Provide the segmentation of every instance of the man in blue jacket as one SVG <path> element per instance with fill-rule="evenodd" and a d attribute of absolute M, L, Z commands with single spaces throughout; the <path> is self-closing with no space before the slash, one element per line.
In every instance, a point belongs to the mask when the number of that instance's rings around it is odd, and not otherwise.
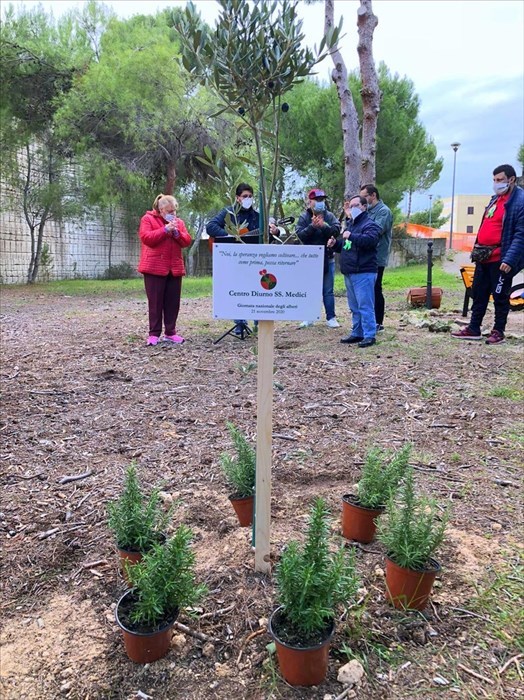
<path fill-rule="evenodd" d="M 493 170 L 493 187 L 494 193 L 483 215 L 472 254 L 472 261 L 476 263 L 472 289 L 473 302 L 470 321 L 466 328 L 452 333 L 453 338 L 468 340 L 481 340 L 481 326 L 488 304 L 490 295 L 493 295 L 495 314 L 494 326 L 486 342 L 489 346 L 505 342 L 505 329 L 510 306 L 509 301 L 513 277 L 524 267 L 524 190 L 516 185 L 516 172 L 511 165 L 503 164 Z M 474 259 L 479 253 L 486 257 Z M 476 251 L 477 245 L 481 247 L 481 251 Z"/>
<path fill-rule="evenodd" d="M 330 239 L 328 246 L 341 254 L 340 267 L 344 277 L 347 293 L 348 305 L 352 314 L 352 330 L 348 335 L 342 338 L 340 342 L 346 344 L 358 344 L 359 349 L 373 346 L 376 341 L 376 326 L 374 302 L 374 289 L 377 272 L 377 249 L 381 227 L 370 218 L 366 210 L 367 204 L 366 198 L 355 194 L 350 200 L 344 203 L 344 211 L 346 215 L 346 227 L 341 240 Z"/>
<path fill-rule="evenodd" d="M 388 263 L 392 240 L 393 215 L 391 211 L 380 198 L 379 191 L 374 185 L 368 184 L 361 188 L 360 195 L 366 198 L 368 206 L 367 210 L 369 217 L 381 227 L 381 232 L 377 249 L 377 277 L 375 283 L 375 313 L 377 328 L 377 333 L 384 330 L 385 301 L 382 286 L 383 273 Z"/>

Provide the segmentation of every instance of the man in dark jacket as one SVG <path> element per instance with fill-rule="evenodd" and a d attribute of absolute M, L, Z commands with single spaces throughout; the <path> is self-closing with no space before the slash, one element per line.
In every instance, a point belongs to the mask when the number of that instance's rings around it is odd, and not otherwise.
<path fill-rule="evenodd" d="M 392 239 L 393 216 L 391 211 L 380 198 L 379 191 L 374 185 L 368 184 L 361 188 L 360 195 L 366 198 L 368 207 L 367 210 L 369 217 L 381 227 L 381 232 L 377 249 L 377 277 L 375 283 L 375 314 L 377 326 L 377 333 L 384 330 L 385 301 L 382 286 L 382 281 L 385 268 L 387 266 L 391 247 Z"/>
<path fill-rule="evenodd" d="M 352 331 L 340 340 L 342 344 L 358 344 L 359 349 L 373 346 L 376 341 L 376 326 L 374 302 L 374 289 L 377 272 L 377 248 L 381 231 L 381 227 L 370 218 L 366 210 L 367 200 L 359 195 L 354 195 L 349 201 L 344 203 L 344 209 L 346 216 L 346 228 L 340 241 L 331 240 L 328 245 L 341 254 L 340 267 L 344 276 L 347 293 L 348 304 L 352 314 Z"/>
<path fill-rule="evenodd" d="M 308 193 L 308 205 L 306 211 L 302 213 L 296 227 L 296 234 L 303 243 L 309 245 L 321 245 L 325 247 L 324 254 L 323 283 L 323 300 L 326 316 L 326 324 L 333 329 L 340 326 L 336 318 L 335 309 L 334 286 L 335 264 L 333 251 L 327 248 L 327 243 L 332 237 L 336 238 L 340 232 L 340 224 L 336 217 L 326 208 L 326 195 L 323 190 L 315 188 Z M 299 327 L 306 327 L 312 325 L 313 321 L 303 321 Z"/>
<path fill-rule="evenodd" d="M 206 226 L 206 231 L 211 239 L 217 239 L 229 235 L 225 227 L 229 224 L 235 231 L 241 235 L 247 233 L 256 234 L 259 230 L 259 212 L 254 209 L 253 204 L 253 188 L 248 183 L 240 183 L 237 187 L 235 193 L 235 203 L 233 207 L 229 206 L 224 208 L 214 217 L 210 220 Z M 243 338 L 248 327 L 245 320 L 235 319 L 236 326 L 233 332 L 237 336 Z M 269 229 L 271 234 L 278 235 L 278 230 L 275 224 L 270 224 Z M 255 320 L 255 328 L 257 323 Z"/>
<path fill-rule="evenodd" d="M 512 165 L 504 164 L 497 167 L 493 172 L 493 184 L 494 194 L 484 212 L 477 236 L 476 243 L 483 247 L 487 257 L 481 261 L 476 261 L 472 290 L 473 302 L 469 325 L 463 329 L 452 333 L 455 338 L 469 340 L 481 340 L 481 326 L 488 304 L 490 295 L 493 295 L 495 314 L 494 326 L 486 342 L 489 346 L 505 342 L 504 334 L 510 306 L 509 300 L 513 277 L 524 267 L 524 190 L 516 185 L 516 173 Z"/>

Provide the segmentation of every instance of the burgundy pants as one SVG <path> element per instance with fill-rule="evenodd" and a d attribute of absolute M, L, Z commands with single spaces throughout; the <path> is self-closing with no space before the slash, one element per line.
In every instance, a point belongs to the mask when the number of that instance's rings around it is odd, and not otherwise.
<path fill-rule="evenodd" d="M 148 301 L 149 315 L 149 335 L 160 337 L 162 330 L 162 321 L 164 321 L 165 335 L 174 335 L 176 331 L 176 323 L 180 306 L 182 280 L 182 276 L 174 277 L 170 273 L 167 277 L 149 274 L 144 274 L 144 281 L 146 293 Z"/>

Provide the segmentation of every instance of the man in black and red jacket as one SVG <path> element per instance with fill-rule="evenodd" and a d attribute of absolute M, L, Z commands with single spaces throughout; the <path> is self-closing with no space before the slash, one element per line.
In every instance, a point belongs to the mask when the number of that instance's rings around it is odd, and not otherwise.
<path fill-rule="evenodd" d="M 472 288 L 473 301 L 470 322 L 466 328 L 452 333 L 453 338 L 469 340 L 481 340 L 481 326 L 488 304 L 490 295 L 493 295 L 495 314 L 494 326 L 486 342 L 489 346 L 505 342 L 505 329 L 510 306 L 509 300 L 513 277 L 524 267 L 524 190 L 516 185 L 516 172 L 511 165 L 505 164 L 497 167 L 493 172 L 493 183 L 494 195 L 485 210 L 477 235 L 476 244 L 482 246 L 487 257 L 476 265 Z"/>

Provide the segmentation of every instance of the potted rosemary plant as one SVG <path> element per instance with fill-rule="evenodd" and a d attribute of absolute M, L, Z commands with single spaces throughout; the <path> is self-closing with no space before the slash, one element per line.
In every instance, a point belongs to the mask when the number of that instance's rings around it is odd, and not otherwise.
<path fill-rule="evenodd" d="M 164 531 L 171 514 L 170 510 L 166 512 L 162 509 L 158 488 L 153 489 L 149 495 L 144 494 L 139 481 L 136 464 L 132 462 L 128 468 L 125 475 L 122 493 L 118 499 L 107 505 L 109 515 L 108 526 L 113 531 L 116 541 L 124 577 L 128 567 L 141 559 L 143 554 L 151 549 L 153 545 L 165 539 Z"/>
<path fill-rule="evenodd" d="M 236 513 L 241 526 L 251 526 L 253 519 L 253 507 L 256 473 L 256 452 L 248 442 L 244 434 L 233 424 L 229 422 L 226 425 L 231 437 L 235 453 L 235 457 L 224 451 L 220 456 L 220 463 L 228 486 L 231 492 L 229 498 Z"/>
<path fill-rule="evenodd" d="M 330 547 L 330 533 L 329 514 L 325 501 L 319 498 L 312 505 L 304 544 L 293 541 L 287 545 L 276 568 L 275 581 L 279 606 L 271 615 L 268 628 L 275 641 L 277 656 L 281 672 L 286 681 L 292 685 L 306 686 L 317 685 L 324 679 L 327 671 L 330 640 L 334 633 L 337 608 L 347 606 L 353 599 L 358 587 L 358 580 L 354 569 L 353 553 L 342 547 L 333 553 Z"/>
<path fill-rule="evenodd" d="M 146 663 L 157 660 L 166 654 L 170 645 L 172 629 L 180 610 L 197 604 L 206 592 L 205 586 L 196 584 L 194 568 L 195 558 L 191 548 L 192 532 L 186 525 L 180 525 L 173 536 L 163 544 L 157 543 L 143 556 L 142 560 L 129 569 L 128 574 L 132 588 L 125 593 L 118 602 L 115 613 L 117 622 L 122 630 L 126 652 L 130 659 L 138 663 Z"/>
<path fill-rule="evenodd" d="M 392 499 L 388 505 L 386 514 L 378 521 L 377 539 L 385 546 L 387 555 L 386 568 L 386 592 L 388 600 L 397 608 L 422 610 L 428 601 L 434 581 L 441 568 L 433 556 L 443 541 L 450 511 L 441 513 L 438 509 L 436 500 L 428 497 L 416 495 L 414 488 L 413 470 L 409 470 L 396 500 Z"/>
<path fill-rule="evenodd" d="M 359 481 L 357 494 L 347 494 L 343 496 L 342 505 L 342 534 L 345 538 L 363 543 L 371 542 L 375 536 L 376 526 L 376 520 L 383 512 L 387 503 L 396 491 L 407 470 L 412 445 L 408 444 L 395 452 L 374 447 L 367 452 Z"/>

